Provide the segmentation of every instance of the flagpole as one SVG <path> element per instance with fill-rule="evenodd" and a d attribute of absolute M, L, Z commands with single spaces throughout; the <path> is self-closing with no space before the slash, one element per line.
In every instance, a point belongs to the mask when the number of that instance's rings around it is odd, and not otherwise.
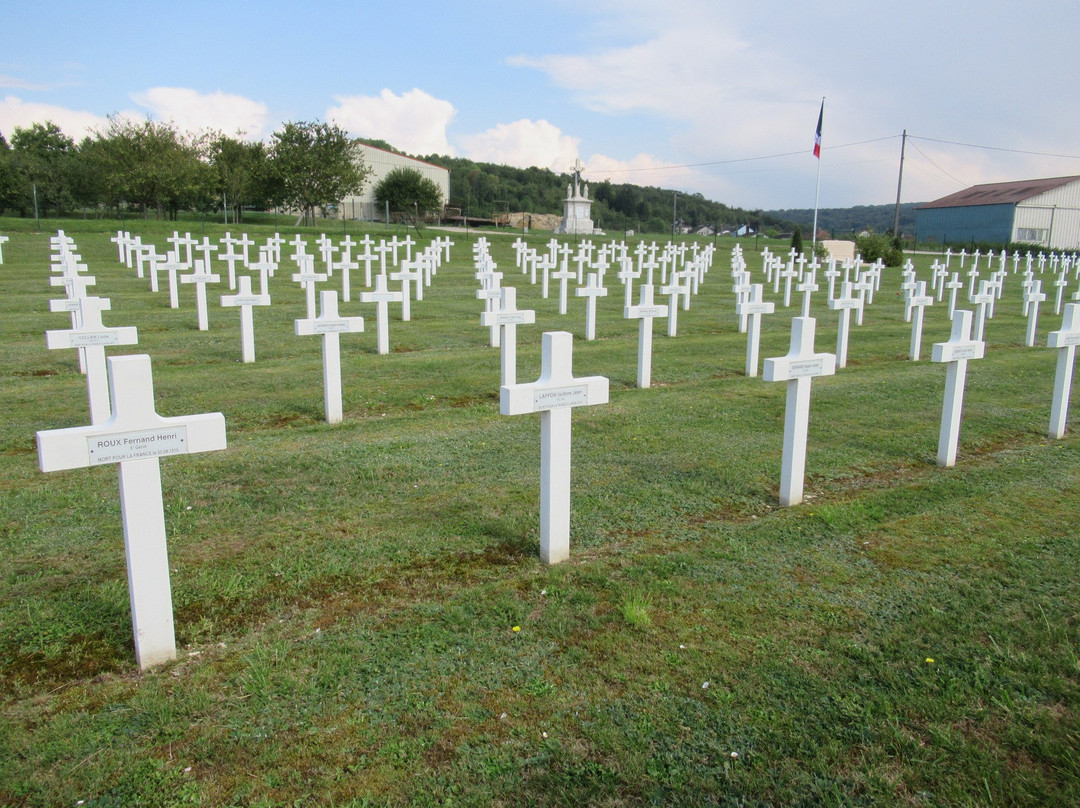
<path fill-rule="evenodd" d="M 819 114 L 819 118 L 815 144 L 815 153 L 817 157 L 817 173 L 812 240 L 812 252 L 816 252 L 816 243 L 818 216 L 819 201 L 820 197 L 820 175 L 821 163 L 820 152 L 821 130 L 823 115 L 824 97 L 823 97 Z"/>

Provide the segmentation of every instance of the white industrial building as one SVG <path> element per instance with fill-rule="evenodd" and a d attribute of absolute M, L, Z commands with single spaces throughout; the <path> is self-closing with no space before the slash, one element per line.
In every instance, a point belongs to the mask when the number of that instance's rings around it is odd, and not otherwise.
<path fill-rule="evenodd" d="M 449 200 L 450 169 L 366 144 L 358 144 L 365 165 L 374 171 L 366 179 L 361 195 L 345 197 L 337 211 L 337 218 L 345 218 L 351 220 L 383 220 L 386 212 L 375 203 L 374 190 L 378 183 L 391 171 L 398 168 L 409 168 L 417 170 L 425 177 L 432 180 L 441 189 L 443 205 Z"/>

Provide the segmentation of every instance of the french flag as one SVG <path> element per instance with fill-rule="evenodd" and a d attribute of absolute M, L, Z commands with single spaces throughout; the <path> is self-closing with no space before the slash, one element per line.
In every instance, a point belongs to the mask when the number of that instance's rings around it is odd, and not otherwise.
<path fill-rule="evenodd" d="M 823 107 L 824 101 L 823 99 L 819 113 L 819 117 L 817 123 L 813 153 L 816 158 L 820 159 L 821 149 Z"/>

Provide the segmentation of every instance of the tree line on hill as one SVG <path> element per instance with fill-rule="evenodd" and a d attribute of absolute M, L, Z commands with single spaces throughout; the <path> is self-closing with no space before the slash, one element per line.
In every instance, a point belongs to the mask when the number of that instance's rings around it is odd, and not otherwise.
<path fill-rule="evenodd" d="M 384 140 L 352 139 L 334 123 L 286 122 L 265 142 L 249 141 L 212 131 L 195 135 L 180 131 L 171 123 L 130 120 L 113 115 L 103 129 L 76 142 L 51 121 L 14 128 L 9 142 L 0 132 L 0 213 L 68 215 L 89 209 L 99 215 L 134 211 L 148 217 L 175 219 L 180 211 L 211 212 L 229 208 L 233 221 L 242 221 L 244 209 L 286 208 L 314 216 L 316 211 L 361 191 L 371 173 L 357 152 L 359 141 L 402 154 Z M 651 233 L 685 232 L 714 227 L 717 232 L 746 230 L 774 235 L 791 233 L 797 224 L 810 231 L 812 210 L 749 211 L 675 190 L 606 181 L 591 184 L 592 218 L 599 228 Z M 440 202 L 476 218 L 490 219 L 502 213 L 562 213 L 567 176 L 538 167 L 520 168 L 433 154 L 419 158 L 450 169 L 450 195 Z M 892 205 L 820 210 L 819 227 L 837 234 L 867 229 L 891 231 Z M 913 223 L 913 205 L 904 205 L 901 217 L 901 230 Z M 430 211 L 438 205 L 426 195 L 423 202 Z"/>
<path fill-rule="evenodd" d="M 895 205 L 891 204 L 882 205 L 863 205 L 846 208 L 824 208 L 818 210 L 818 228 L 838 238 L 858 234 L 864 231 L 883 233 L 892 233 L 895 217 Z M 812 230 L 814 209 L 780 209 L 769 212 L 772 216 L 799 225 L 807 234 Z M 915 228 L 915 208 L 922 203 L 902 203 L 900 207 L 899 230 L 901 235 L 912 236 Z"/>

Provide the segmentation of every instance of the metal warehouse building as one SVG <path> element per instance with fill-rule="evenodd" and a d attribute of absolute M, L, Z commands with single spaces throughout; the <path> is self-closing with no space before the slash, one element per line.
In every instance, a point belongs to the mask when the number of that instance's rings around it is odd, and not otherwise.
<path fill-rule="evenodd" d="M 397 168 L 411 168 L 417 170 L 425 177 L 435 182 L 442 192 L 443 205 L 449 200 L 449 169 L 427 162 L 365 144 L 359 144 L 365 166 L 374 170 L 365 183 L 361 195 L 345 197 L 337 212 L 337 218 L 344 218 L 352 220 L 382 220 L 385 212 L 374 202 L 374 190 L 380 181 L 391 171 Z"/>
<path fill-rule="evenodd" d="M 931 241 L 947 244 L 1002 244 L 1016 242 L 1037 244 L 1053 249 L 1080 249 L 1080 176 L 977 185 L 916 208 L 916 233 L 918 241 Z"/>

